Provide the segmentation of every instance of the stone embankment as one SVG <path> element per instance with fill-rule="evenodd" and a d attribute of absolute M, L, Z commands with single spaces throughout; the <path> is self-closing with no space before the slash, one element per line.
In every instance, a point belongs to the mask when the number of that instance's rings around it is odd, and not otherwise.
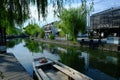
<path fill-rule="evenodd" d="M 111 51 L 115 51 L 120 52 L 120 45 L 113 44 L 109 44 L 97 42 L 96 41 L 94 42 L 95 41 L 91 42 L 90 41 L 86 42 L 85 41 L 83 42 L 81 41 L 77 42 L 62 40 L 48 40 L 36 38 L 33 39 L 39 41 L 44 42 L 56 44 L 69 46 L 73 46 L 80 47 L 80 46 L 84 47 L 88 47 L 92 49 L 99 49 Z"/>

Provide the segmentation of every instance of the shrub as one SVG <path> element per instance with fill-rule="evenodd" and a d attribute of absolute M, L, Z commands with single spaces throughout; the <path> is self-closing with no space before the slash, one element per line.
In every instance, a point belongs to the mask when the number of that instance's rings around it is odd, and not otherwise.
<path fill-rule="evenodd" d="M 49 37 L 51 40 L 55 39 L 55 37 L 52 33 Z"/>

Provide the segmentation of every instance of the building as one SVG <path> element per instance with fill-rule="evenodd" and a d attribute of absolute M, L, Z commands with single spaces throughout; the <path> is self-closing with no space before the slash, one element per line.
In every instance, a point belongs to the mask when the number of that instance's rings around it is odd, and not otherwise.
<path fill-rule="evenodd" d="M 55 22 L 51 22 L 53 23 L 50 23 L 44 26 L 45 36 L 46 39 L 49 38 L 50 35 L 57 36 L 58 30 L 54 25 Z"/>
<path fill-rule="evenodd" d="M 91 16 L 90 17 L 90 29 L 94 32 L 101 34 L 105 37 L 111 36 L 120 37 L 120 7 L 116 7 L 118 8 L 111 8 L 107 10 L 94 14 Z"/>

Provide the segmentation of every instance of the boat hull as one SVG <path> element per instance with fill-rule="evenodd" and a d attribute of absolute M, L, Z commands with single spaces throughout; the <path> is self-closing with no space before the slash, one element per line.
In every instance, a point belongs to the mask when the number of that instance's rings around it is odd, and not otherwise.
<path fill-rule="evenodd" d="M 92 79 L 81 73 L 63 64 L 57 61 L 53 61 L 53 60 L 47 58 L 47 62 L 43 63 L 39 63 L 41 62 L 40 59 L 42 58 L 37 58 L 39 59 L 34 59 L 33 63 L 33 67 L 36 75 L 38 78 L 38 80 L 92 80 Z"/>

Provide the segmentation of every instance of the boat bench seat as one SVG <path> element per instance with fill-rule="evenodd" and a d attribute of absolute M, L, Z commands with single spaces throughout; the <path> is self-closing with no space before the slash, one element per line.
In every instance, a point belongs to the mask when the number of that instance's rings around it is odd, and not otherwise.
<path fill-rule="evenodd" d="M 43 80 L 50 80 L 48 76 L 46 75 L 42 69 L 38 69 L 38 72 L 40 76 L 41 76 Z"/>
<path fill-rule="evenodd" d="M 54 64 L 53 66 L 57 69 L 63 73 L 67 75 L 75 80 L 83 80 L 83 78 L 79 75 L 78 74 L 73 72 L 74 71 L 69 71 L 69 70 L 62 67 L 58 65 Z"/>

